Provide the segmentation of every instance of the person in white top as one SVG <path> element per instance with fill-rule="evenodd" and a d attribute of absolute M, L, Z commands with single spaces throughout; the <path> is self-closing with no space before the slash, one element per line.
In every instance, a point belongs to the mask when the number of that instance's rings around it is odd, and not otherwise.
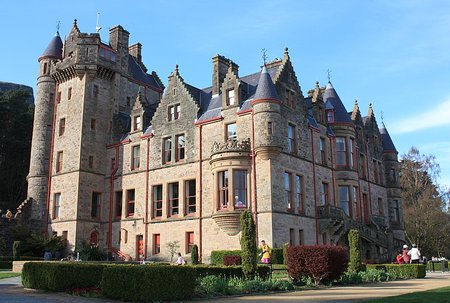
<path fill-rule="evenodd" d="M 177 265 L 185 265 L 186 263 L 185 259 L 182 257 L 181 253 L 178 253 L 178 258 L 176 262 Z"/>
<path fill-rule="evenodd" d="M 408 254 L 411 258 L 410 264 L 411 263 L 419 263 L 420 257 L 421 255 L 419 250 L 416 245 L 417 244 L 412 244 L 412 248 L 408 253 Z"/>

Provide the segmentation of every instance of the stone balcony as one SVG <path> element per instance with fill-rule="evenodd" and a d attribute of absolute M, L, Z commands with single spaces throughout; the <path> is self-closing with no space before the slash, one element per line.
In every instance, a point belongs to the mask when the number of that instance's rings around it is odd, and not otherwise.
<path fill-rule="evenodd" d="M 251 147 L 250 138 L 243 140 L 228 140 L 224 142 L 219 142 L 215 141 L 212 146 L 211 151 L 211 156 L 210 165 L 218 161 L 225 160 L 233 160 L 237 159 L 250 160 L 251 154 Z M 244 163 L 248 165 L 250 163 Z"/>

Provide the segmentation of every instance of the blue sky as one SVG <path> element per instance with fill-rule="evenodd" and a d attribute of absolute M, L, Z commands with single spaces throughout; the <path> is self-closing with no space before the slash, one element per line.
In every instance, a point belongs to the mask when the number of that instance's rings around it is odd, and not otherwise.
<path fill-rule="evenodd" d="M 331 80 L 348 111 L 352 109 L 354 100 L 358 100 L 363 116 L 367 113 L 368 103 L 372 103 L 380 125 L 382 111 L 386 126 L 400 154 L 406 153 L 412 145 L 418 147 L 421 153 L 434 154 L 441 167 L 441 184 L 450 186 L 450 1 L 389 0 L 371 1 L 351 0 L 331 1 L 282 1 L 253 0 L 249 1 L 169 1 L 163 0 L 141 1 L 107 1 L 79 0 L 75 2 L 57 1 L 16 1 L 3 2 L 0 17 L 2 44 L 0 51 L 0 81 L 15 82 L 35 87 L 38 66 L 37 61 L 55 32 L 57 20 L 61 21 L 61 37 L 67 34 L 76 18 L 81 32 L 95 32 L 97 12 L 100 12 L 101 39 L 108 42 L 108 28 L 120 24 L 130 32 L 130 43 L 143 43 L 143 59 L 148 68 L 157 72 L 164 83 L 176 64 L 180 64 L 180 72 L 186 82 L 201 88 L 210 86 L 212 69 L 211 58 L 218 53 L 232 59 L 240 66 L 239 74 L 244 75 L 258 71 L 262 62 L 261 49 L 265 48 L 269 59 L 283 56 L 283 48 L 287 46 L 304 94 L 318 81 L 324 86 L 327 81 L 327 69 L 331 70 Z"/>

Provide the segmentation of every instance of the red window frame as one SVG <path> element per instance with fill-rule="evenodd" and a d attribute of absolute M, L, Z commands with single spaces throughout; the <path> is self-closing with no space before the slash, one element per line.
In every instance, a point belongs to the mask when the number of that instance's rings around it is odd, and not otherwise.
<path fill-rule="evenodd" d="M 218 198 L 219 196 L 218 203 L 218 209 L 225 209 L 228 207 L 229 199 L 229 174 L 228 170 L 224 170 L 226 171 L 219 171 L 217 175 L 218 175 Z"/>
<path fill-rule="evenodd" d="M 129 189 L 131 190 L 127 190 L 127 203 L 126 216 L 129 217 L 134 216 L 135 210 L 135 189 Z"/>
<path fill-rule="evenodd" d="M 172 149 L 172 138 L 170 137 L 166 137 L 168 138 L 163 138 L 163 147 L 162 145 L 163 150 L 162 154 L 163 158 L 163 164 L 167 164 L 171 163 Z"/>
<path fill-rule="evenodd" d="M 349 186 L 340 186 L 338 187 L 339 191 L 339 207 L 342 209 L 344 213 L 350 217 L 351 217 L 351 213 L 350 194 L 350 190 Z M 344 197 L 343 195 L 345 192 L 346 196 Z"/>
<path fill-rule="evenodd" d="M 304 213 L 304 194 L 303 177 L 299 175 L 295 175 L 294 185 L 295 195 L 295 203 L 298 203 L 298 205 L 295 205 L 297 210 L 301 213 Z"/>
<path fill-rule="evenodd" d="M 247 208 L 248 203 L 247 202 L 247 171 L 245 170 L 241 170 L 235 169 L 237 170 L 233 170 L 233 187 L 234 207 L 237 208 Z"/>
<path fill-rule="evenodd" d="M 65 132 L 65 118 L 61 118 L 59 122 L 59 136 L 62 136 Z"/>
<path fill-rule="evenodd" d="M 292 211 L 293 209 L 293 205 L 292 186 L 292 173 L 288 172 L 284 172 L 284 181 L 285 199 L 285 203 L 288 211 Z"/>
<path fill-rule="evenodd" d="M 234 121 L 233 123 L 226 124 L 226 127 L 225 140 L 237 140 L 237 125 Z"/>
<path fill-rule="evenodd" d="M 56 171 L 57 173 L 61 171 L 62 170 L 63 160 L 63 151 L 59 151 L 57 152 L 56 167 Z"/>
<path fill-rule="evenodd" d="M 191 215 L 196 213 L 196 181 L 195 179 L 193 180 L 186 180 L 184 189 L 185 193 L 185 200 L 186 208 L 185 212 L 187 215 Z"/>
<path fill-rule="evenodd" d="M 140 165 L 140 145 L 134 145 L 136 146 L 132 146 L 132 157 L 131 170 L 134 170 L 139 169 Z"/>
<path fill-rule="evenodd" d="M 154 185 L 152 189 L 153 193 L 152 199 L 153 199 L 152 203 L 153 207 L 153 218 L 158 218 L 162 217 L 163 203 L 162 191 L 163 191 L 162 185 Z"/>
<path fill-rule="evenodd" d="M 58 219 L 60 216 L 61 193 L 56 193 L 54 194 L 53 207 L 53 219 Z"/>
<path fill-rule="evenodd" d="M 161 250 L 160 239 L 160 234 L 153 234 L 153 254 L 155 255 L 160 254 Z"/>
<path fill-rule="evenodd" d="M 336 151 L 336 165 L 339 166 L 344 167 L 342 166 L 347 166 L 347 149 L 346 138 L 344 137 L 336 137 L 335 147 Z"/>
<path fill-rule="evenodd" d="M 226 104 L 227 106 L 231 106 L 235 105 L 235 90 L 233 89 L 229 89 L 228 91 L 227 89 L 226 96 Z"/>
<path fill-rule="evenodd" d="M 179 195 L 179 185 L 178 181 L 173 183 L 169 183 L 168 186 L 168 204 L 169 210 L 168 212 L 169 216 L 178 216 L 179 214 L 179 205 L 180 207 L 179 200 L 180 196 Z"/>
<path fill-rule="evenodd" d="M 136 131 L 141 129 L 141 116 L 137 115 L 138 116 L 134 116 L 133 123 L 133 129 Z"/>
<path fill-rule="evenodd" d="M 185 159 L 185 147 L 186 143 L 185 142 L 185 138 L 184 134 L 180 134 L 182 135 L 177 135 L 175 138 L 176 149 L 175 160 L 177 162 L 181 161 Z"/>
<path fill-rule="evenodd" d="M 192 252 L 192 249 L 194 245 L 194 232 L 186 232 L 186 252 L 187 254 Z"/>
<path fill-rule="evenodd" d="M 354 138 L 349 138 L 349 166 L 350 168 L 354 168 L 355 166 L 354 160 L 355 162 L 354 153 L 355 155 L 354 151 L 355 147 L 354 141 L 355 143 Z"/>
<path fill-rule="evenodd" d="M 324 182 L 322 182 L 322 206 L 328 205 L 329 203 L 329 187 L 328 183 Z"/>

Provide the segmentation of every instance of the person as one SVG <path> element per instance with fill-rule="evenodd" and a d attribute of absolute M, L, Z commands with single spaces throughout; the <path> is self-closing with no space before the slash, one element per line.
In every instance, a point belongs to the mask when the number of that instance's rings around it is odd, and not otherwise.
<path fill-rule="evenodd" d="M 420 260 L 420 256 L 421 256 L 420 252 L 416 245 L 417 244 L 412 244 L 412 248 L 413 249 L 409 250 L 408 254 L 410 257 L 410 262 L 414 264 L 418 264 Z"/>
<path fill-rule="evenodd" d="M 270 263 L 270 259 L 271 255 L 270 252 L 270 248 L 268 244 L 266 244 L 265 240 L 262 240 L 261 243 L 262 256 L 261 261 L 263 263 L 268 264 Z"/>
<path fill-rule="evenodd" d="M 403 245 L 403 261 L 405 264 L 409 264 L 410 262 L 410 255 L 407 253 L 409 252 L 408 245 L 404 244 L 406 245 Z"/>
<path fill-rule="evenodd" d="M 185 265 L 186 263 L 185 259 L 183 258 L 180 252 L 178 252 L 178 258 L 176 262 L 177 265 Z"/>
<path fill-rule="evenodd" d="M 6 214 L 6 218 L 9 222 L 10 221 L 12 217 L 12 213 L 8 208 Z"/>
<path fill-rule="evenodd" d="M 404 262 L 403 255 L 402 251 L 399 250 L 396 257 L 396 263 L 399 264 L 403 264 Z"/>

